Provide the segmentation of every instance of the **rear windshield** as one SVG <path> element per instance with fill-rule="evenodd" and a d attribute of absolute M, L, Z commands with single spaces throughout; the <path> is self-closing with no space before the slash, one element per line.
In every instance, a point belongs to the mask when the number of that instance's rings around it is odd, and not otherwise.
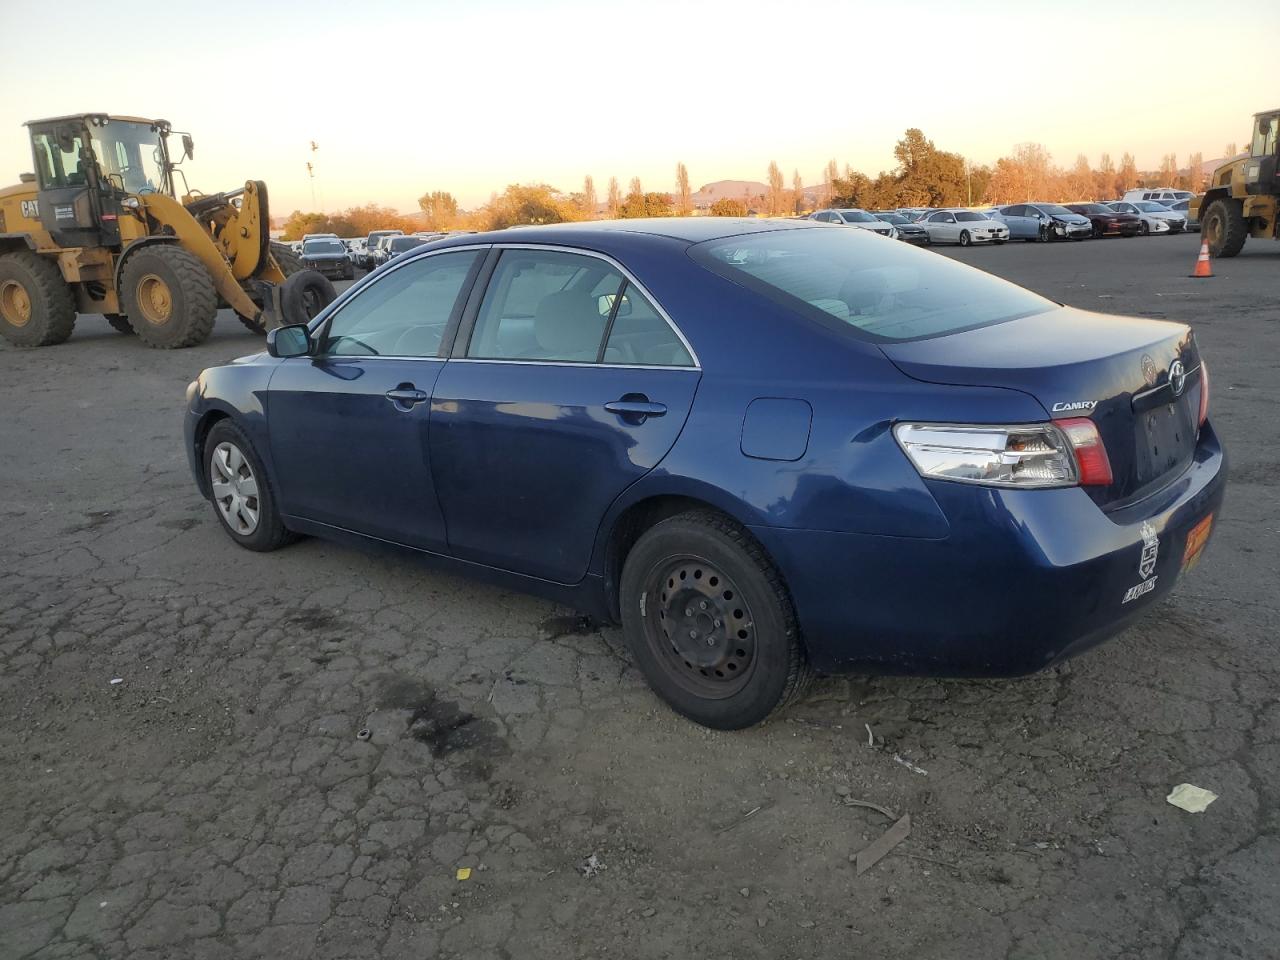
<path fill-rule="evenodd" d="M 417 246 L 425 242 L 422 238 L 410 237 L 397 237 L 388 242 L 389 250 L 396 251 L 403 251 Z"/>
<path fill-rule="evenodd" d="M 819 322 L 875 340 L 903 340 L 936 336 L 1052 310 L 1057 305 L 1028 291 L 946 257 L 898 243 L 888 243 L 865 232 L 798 229 L 747 235 L 702 243 L 689 248 L 692 257 L 704 267 Z"/>

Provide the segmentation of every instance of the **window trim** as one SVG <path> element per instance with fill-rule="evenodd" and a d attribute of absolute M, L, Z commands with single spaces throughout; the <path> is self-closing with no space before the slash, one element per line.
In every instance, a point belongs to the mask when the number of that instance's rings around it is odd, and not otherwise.
<path fill-rule="evenodd" d="M 330 325 L 335 317 L 362 293 L 400 270 L 429 257 L 458 252 L 477 252 L 481 254 L 469 270 L 461 296 L 452 309 L 435 356 L 375 355 L 366 356 L 316 353 L 303 358 L 309 361 L 324 360 L 345 360 L 366 361 L 389 360 L 418 360 L 441 361 L 448 360 L 460 318 L 469 304 L 477 282 L 488 262 L 488 253 L 492 244 L 464 244 L 425 252 L 415 255 L 392 267 L 367 275 L 365 282 L 354 285 L 337 298 L 330 307 L 315 317 L 308 326 L 308 334 L 315 342 L 322 327 Z"/>
<path fill-rule="evenodd" d="M 702 367 L 699 357 L 691 344 L 663 306 L 637 278 L 624 265 L 608 254 L 575 246 L 540 243 L 499 243 L 489 245 L 496 255 L 481 284 L 478 280 L 473 289 L 479 294 L 469 298 L 454 339 L 448 362 L 554 366 L 580 368 L 701 371 Z M 653 307 L 684 347 L 693 361 L 691 365 L 632 364 L 591 361 L 568 361 L 504 358 L 472 358 L 465 355 L 470 344 L 479 310 L 488 294 L 497 261 L 504 250 L 529 250 L 576 254 L 600 260 L 618 271 L 625 280 L 624 290 L 633 285 Z"/>

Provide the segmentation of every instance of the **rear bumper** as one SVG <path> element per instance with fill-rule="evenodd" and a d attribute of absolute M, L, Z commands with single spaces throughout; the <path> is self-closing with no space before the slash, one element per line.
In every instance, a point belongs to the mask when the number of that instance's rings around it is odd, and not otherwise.
<path fill-rule="evenodd" d="M 1014 676 L 1034 672 L 1083 651 L 1117 633 L 1172 590 L 1182 572 L 1188 535 L 1199 522 L 1222 505 L 1226 479 L 1226 457 L 1210 425 L 1206 425 L 1192 465 L 1171 486 L 1120 514 L 1105 515 L 1080 488 L 1018 492 L 934 481 L 927 484 L 951 525 L 946 539 L 926 540 L 765 527 L 751 528 L 781 568 L 790 589 L 811 660 L 823 672 L 868 672 L 955 676 Z M 1153 534 L 1158 542 L 1154 565 L 1143 576 L 1143 556 Z"/>

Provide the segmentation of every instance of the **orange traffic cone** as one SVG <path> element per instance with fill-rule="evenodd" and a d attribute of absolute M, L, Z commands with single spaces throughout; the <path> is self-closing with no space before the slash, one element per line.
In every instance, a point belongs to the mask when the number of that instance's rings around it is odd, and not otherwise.
<path fill-rule="evenodd" d="M 1202 242 L 1200 250 L 1194 270 L 1190 277 L 1194 278 L 1210 278 L 1214 276 L 1207 238 L 1202 238 Z"/>

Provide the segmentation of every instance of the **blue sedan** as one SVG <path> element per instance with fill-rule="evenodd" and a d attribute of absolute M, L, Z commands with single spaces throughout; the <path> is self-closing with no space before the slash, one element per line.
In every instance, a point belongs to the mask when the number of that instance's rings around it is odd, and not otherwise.
<path fill-rule="evenodd" d="M 621 623 L 632 655 L 655 691 L 679 713 L 712 728 L 755 724 L 800 695 L 813 673 L 872 672 L 1005 676 L 1035 671 L 1110 637 L 1164 596 L 1204 552 L 1226 485 L 1225 455 L 1208 417 L 1209 378 L 1190 328 L 1180 323 L 1097 315 L 1064 307 L 950 259 L 866 233 L 801 222 L 693 218 L 561 225 L 448 238 L 403 255 L 347 291 L 309 324 L 272 330 L 266 353 L 204 371 L 188 390 L 184 440 L 197 485 L 234 543 L 265 552 L 306 534 L 406 552 Z"/>

